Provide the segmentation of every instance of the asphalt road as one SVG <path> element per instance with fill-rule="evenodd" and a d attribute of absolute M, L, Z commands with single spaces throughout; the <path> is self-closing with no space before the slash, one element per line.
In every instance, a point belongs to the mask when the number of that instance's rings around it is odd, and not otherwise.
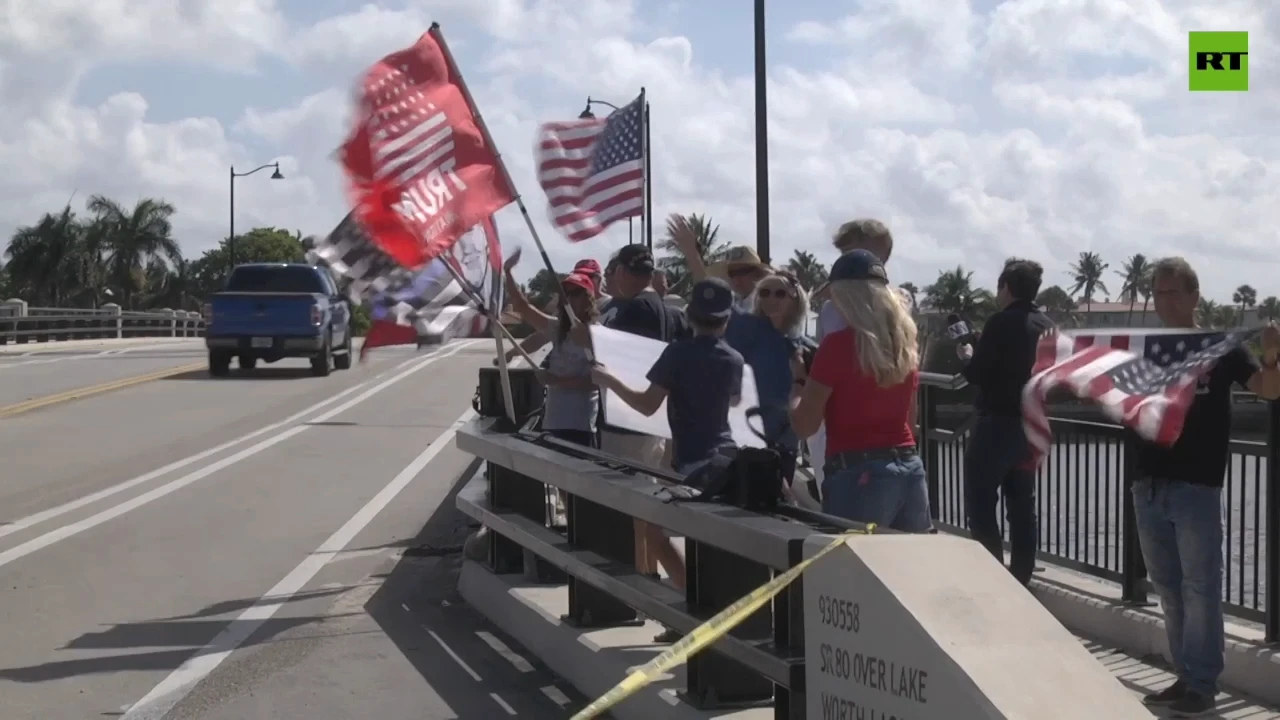
<path fill-rule="evenodd" d="M 468 415 L 478 367 L 493 356 L 492 342 L 468 341 L 421 354 L 408 347 L 376 351 L 369 363 L 322 379 L 310 376 L 305 361 L 291 360 L 216 381 L 200 370 L 0 418 L 0 716 L 7 720 L 82 720 L 87 718 L 248 720 L 285 718 L 410 720 L 568 717 L 583 701 L 453 595 L 466 521 L 452 506 L 451 491 L 474 466 L 452 446 L 452 431 Z M 11 382 L 31 396 L 150 371 L 138 363 L 186 364 L 202 355 L 197 343 L 181 348 L 148 345 L 110 356 L 84 350 L 36 371 L 32 356 L 0 355 L 0 386 L 13 398 Z"/>
<path fill-rule="evenodd" d="M 189 366 L 206 361 L 202 338 L 145 340 L 136 342 L 83 342 L 30 344 L 23 346 L 5 346 L 0 354 L 0 409 L 44 397 L 79 389 L 99 386 L 176 367 Z"/>

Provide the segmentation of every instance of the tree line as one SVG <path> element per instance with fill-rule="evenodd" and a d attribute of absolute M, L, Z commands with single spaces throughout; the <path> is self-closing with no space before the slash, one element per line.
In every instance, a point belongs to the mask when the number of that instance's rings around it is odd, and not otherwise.
<path fill-rule="evenodd" d="M 112 301 L 127 310 L 166 308 L 196 311 L 207 296 L 222 288 L 229 268 L 227 241 L 193 259 L 184 257 L 173 231 L 174 206 L 162 199 L 144 198 L 130 207 L 104 196 L 94 195 L 79 212 L 69 204 L 58 213 L 46 213 L 33 224 L 19 228 L 9 240 L 0 269 L 0 298 L 19 297 L 33 306 L 92 308 Z M 270 227 L 252 229 L 236 238 L 236 262 L 302 262 L 306 258 L 301 233 Z"/>
<path fill-rule="evenodd" d="M 93 195 L 79 212 L 69 204 L 58 213 L 45 213 L 35 223 L 19 228 L 9 241 L 0 270 L 0 298 L 19 297 L 39 307 L 96 307 L 112 301 L 129 310 L 165 308 L 197 311 L 206 297 L 222 288 L 230 264 L 227 239 L 194 259 L 185 258 L 173 233 L 174 206 L 162 199 L 142 198 L 131 207 L 100 195 Z M 973 283 L 973 273 L 961 266 L 940 272 L 934 282 L 921 288 L 912 282 L 900 283 L 920 309 L 960 314 L 980 322 L 995 311 L 994 293 Z M 1069 287 L 1053 285 L 1044 289 L 1036 300 L 1049 312 L 1067 318 L 1082 308 L 1089 311 L 1100 296 L 1111 299 L 1107 283 L 1109 266 L 1097 252 L 1081 252 L 1069 269 Z M 268 227 L 252 229 L 236 238 L 237 262 L 303 262 L 305 254 L 301 233 Z M 1257 290 L 1245 283 L 1234 291 L 1230 303 L 1201 298 L 1199 312 L 1204 326 L 1230 327 L 1242 324 L 1245 313 L 1256 306 L 1262 319 L 1280 319 L 1280 299 L 1272 295 L 1259 300 Z M 1118 284 L 1117 301 L 1128 304 L 1129 321 L 1150 311 L 1152 261 L 1139 252 L 1113 271 Z M 673 237 L 665 236 L 657 244 L 659 268 L 666 274 L 670 292 L 687 296 L 692 284 L 687 264 Z M 719 226 L 705 215 L 688 216 L 704 263 L 722 261 L 732 245 L 719 236 Z M 806 288 L 816 288 L 828 279 L 828 267 L 809 251 L 797 250 L 785 265 Z M 543 305 L 556 295 L 559 278 L 543 268 L 525 286 L 531 300 Z"/>

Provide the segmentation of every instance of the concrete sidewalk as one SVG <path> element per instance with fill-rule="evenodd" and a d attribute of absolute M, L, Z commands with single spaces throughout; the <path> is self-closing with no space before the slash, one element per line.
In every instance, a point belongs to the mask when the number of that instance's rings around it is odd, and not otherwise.
<path fill-rule="evenodd" d="M 18 343 L 8 343 L 0 346 L 0 355 L 54 352 L 88 352 L 126 346 L 151 344 L 155 345 L 178 344 L 203 345 L 203 338 L 190 338 L 157 336 L 155 337 L 145 337 L 110 339 L 95 339 Z"/>

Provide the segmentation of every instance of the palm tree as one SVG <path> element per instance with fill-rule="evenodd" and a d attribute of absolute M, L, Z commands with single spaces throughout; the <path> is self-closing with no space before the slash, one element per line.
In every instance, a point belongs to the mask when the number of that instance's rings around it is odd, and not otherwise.
<path fill-rule="evenodd" d="M 88 201 L 87 208 L 94 216 L 90 241 L 103 254 L 109 281 L 120 291 L 124 307 L 132 309 L 135 297 L 146 289 L 146 269 L 153 261 L 175 263 L 182 259 L 177 241 L 173 239 L 171 218 L 175 211 L 174 206 L 166 201 L 149 198 L 140 199 L 131 210 L 127 210 L 115 201 L 100 195 L 94 195 Z"/>
<path fill-rule="evenodd" d="M 812 253 L 802 250 L 796 250 L 793 257 L 788 261 L 786 269 L 793 273 L 805 289 L 812 291 L 825 283 L 828 278 L 828 269 Z M 811 312 L 818 312 L 820 308 L 819 300 L 815 297 L 810 300 Z"/>
<path fill-rule="evenodd" d="M 1271 321 L 1275 320 L 1280 317 L 1280 300 L 1275 296 L 1268 296 L 1258 304 L 1260 319 Z"/>
<path fill-rule="evenodd" d="M 1095 292 L 1100 291 L 1105 294 L 1110 293 L 1102 279 L 1104 271 L 1110 266 L 1103 262 L 1099 255 L 1093 252 L 1081 252 L 1070 270 L 1074 284 L 1070 291 L 1073 296 L 1080 292 L 1087 310 L 1091 310 L 1091 306 Z"/>
<path fill-rule="evenodd" d="M 1238 320 L 1239 324 L 1243 324 L 1246 312 L 1250 308 L 1254 307 L 1257 303 L 1257 292 L 1254 288 L 1247 284 L 1243 284 L 1234 291 L 1232 298 L 1233 303 L 1239 306 L 1239 313 Z"/>
<path fill-rule="evenodd" d="M 1229 328 L 1235 326 L 1240 323 L 1235 305 L 1223 304 L 1218 306 L 1213 321 L 1212 326 L 1216 328 Z"/>
<path fill-rule="evenodd" d="M 1202 296 L 1197 305 L 1196 312 L 1200 324 L 1207 326 L 1212 327 L 1220 317 L 1218 303 Z"/>
<path fill-rule="evenodd" d="M 972 287 L 972 272 L 965 272 L 962 266 L 958 266 L 953 270 L 940 272 L 936 281 L 924 289 L 926 301 L 934 310 L 944 313 L 954 313 L 964 316 L 973 317 L 991 301 L 991 294 L 986 290 Z"/>
<path fill-rule="evenodd" d="M 667 273 L 669 281 L 669 292 L 680 294 L 688 293 L 690 286 L 690 275 L 685 257 L 675 239 L 668 234 L 657 243 L 657 248 L 669 254 L 657 260 L 658 267 Z M 730 247 L 729 243 L 719 241 L 718 236 L 719 225 L 714 225 L 705 215 L 691 214 L 685 218 L 696 237 L 699 253 L 704 263 L 709 265 L 722 259 Z"/>
<path fill-rule="evenodd" d="M 59 308 L 98 286 L 93 272 L 97 265 L 96 260 L 86 242 L 86 229 L 68 205 L 58 214 L 46 214 L 34 225 L 19 228 L 12 237 L 5 252 L 8 259 L 7 270 L 12 292 L 25 298 L 32 304 L 46 304 Z"/>
<path fill-rule="evenodd" d="M 1119 294 L 1122 299 L 1127 299 L 1129 306 L 1127 324 L 1131 325 L 1132 315 L 1138 296 L 1144 293 L 1144 289 L 1150 282 L 1152 266 L 1143 253 L 1136 253 L 1125 262 L 1121 270 L 1117 271 L 1123 277 L 1123 284 Z M 1143 311 L 1145 320 L 1146 304 L 1144 300 L 1144 307 Z"/>

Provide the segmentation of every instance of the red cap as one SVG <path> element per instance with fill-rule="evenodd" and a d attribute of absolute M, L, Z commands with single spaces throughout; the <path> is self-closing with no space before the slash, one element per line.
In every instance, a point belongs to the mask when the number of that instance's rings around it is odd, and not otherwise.
<path fill-rule="evenodd" d="M 592 280 L 586 273 L 576 271 L 564 277 L 561 282 L 563 286 L 572 286 L 580 288 L 584 290 L 590 295 L 595 295 L 595 288 Z"/>
<path fill-rule="evenodd" d="M 602 271 L 601 267 L 595 259 L 588 258 L 579 261 L 574 267 L 574 272 L 578 272 L 590 275 L 601 275 Z"/>

